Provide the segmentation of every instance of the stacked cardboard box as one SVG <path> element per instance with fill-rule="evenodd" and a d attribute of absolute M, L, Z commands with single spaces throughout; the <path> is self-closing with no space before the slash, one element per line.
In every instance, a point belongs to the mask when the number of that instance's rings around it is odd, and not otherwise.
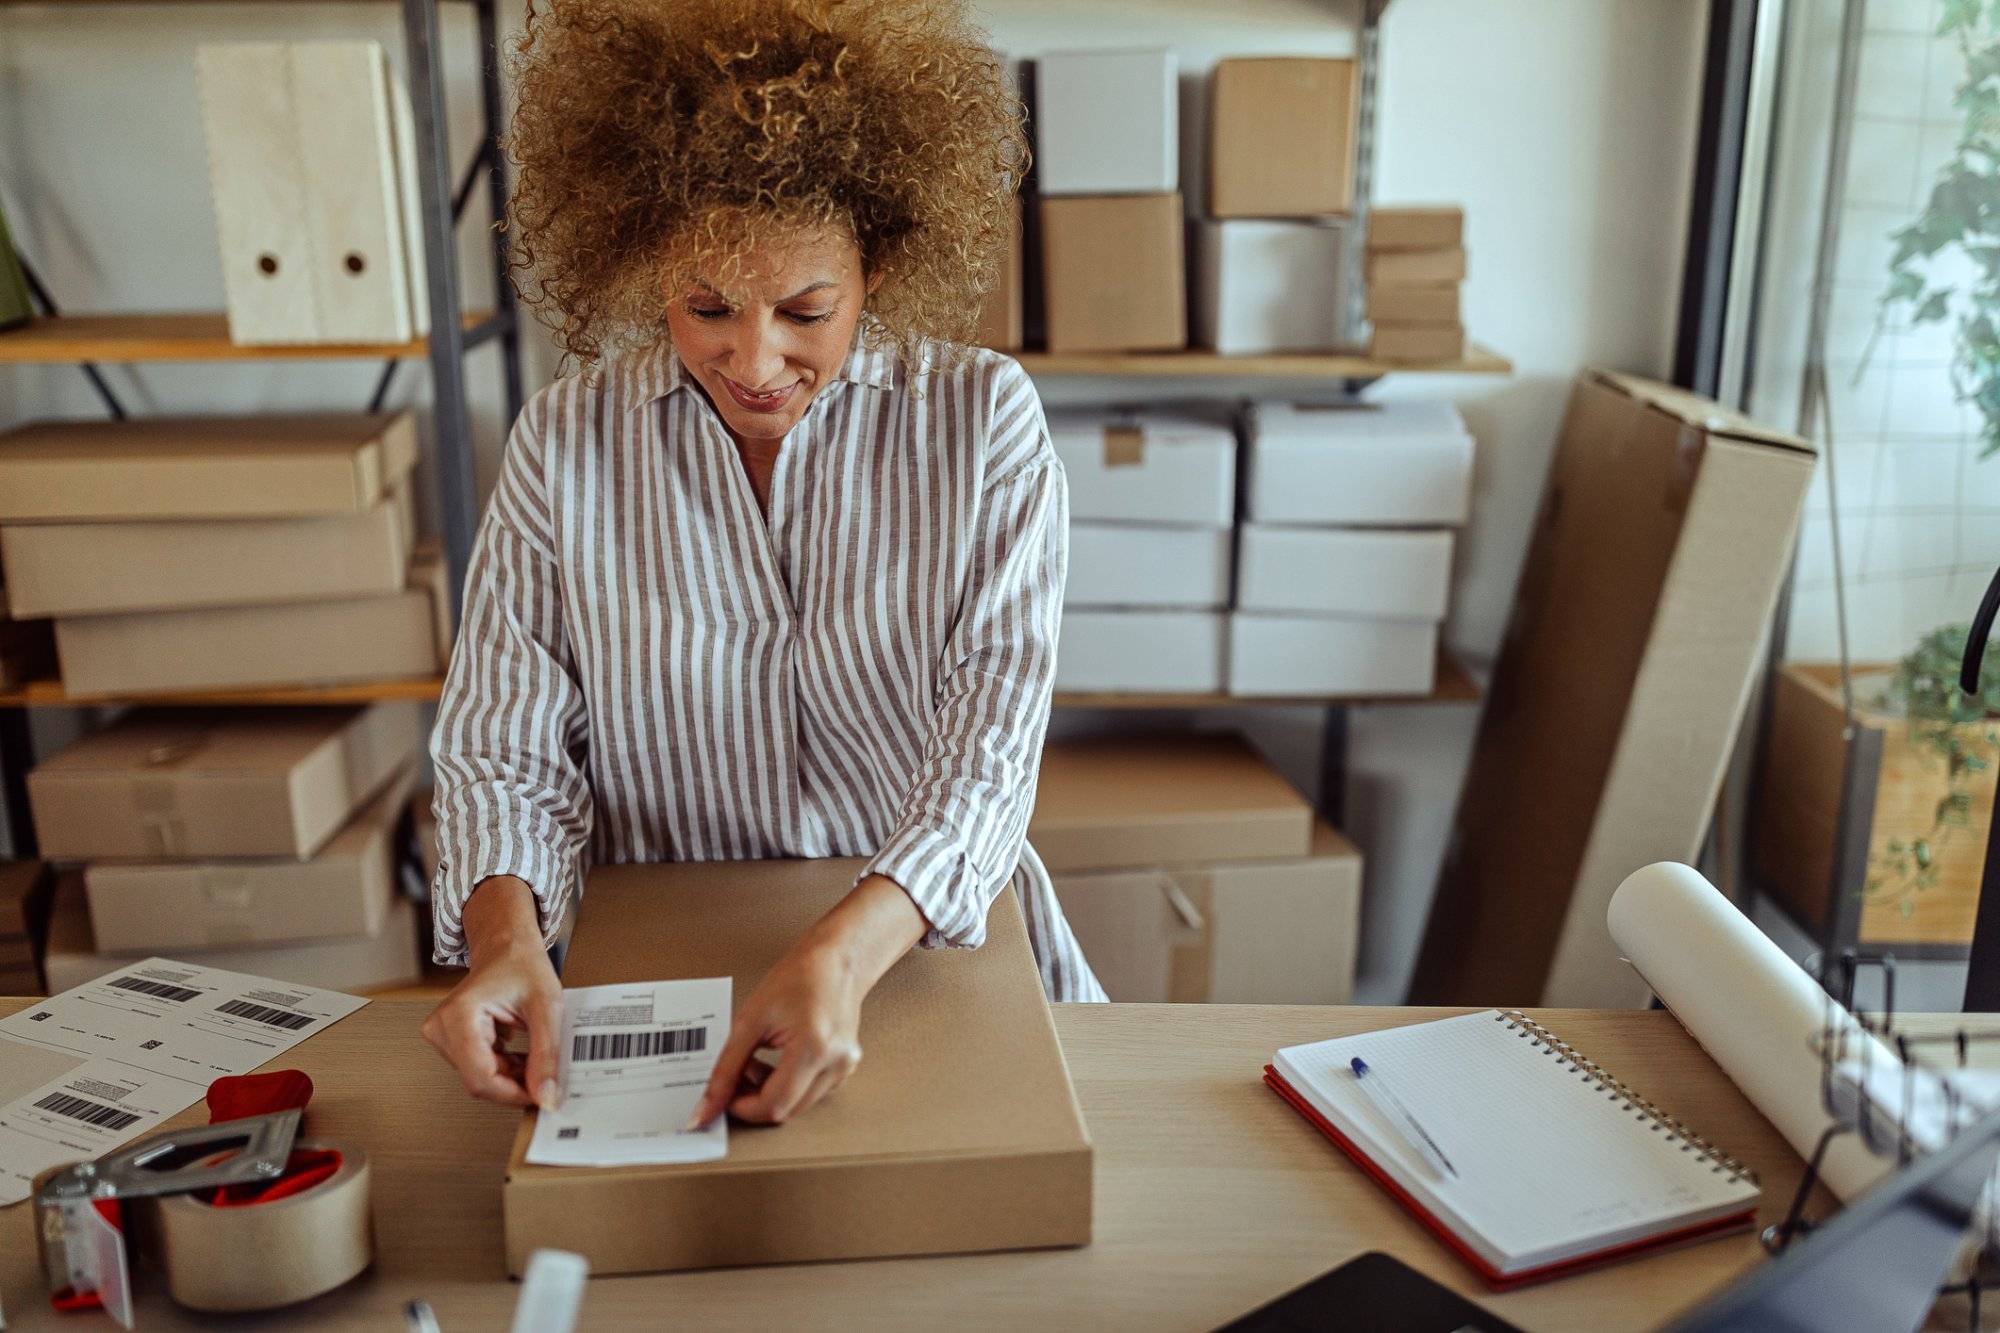
<path fill-rule="evenodd" d="M 1350 842 L 1314 818 L 1304 799 L 1241 740 L 1220 735 L 1053 741 L 1045 751 L 1029 838 L 1051 873 L 1066 916 L 1093 968 L 1114 1002 L 1342 1003 L 1350 998 L 1357 937 L 1362 858 Z"/>
<path fill-rule="evenodd" d="M 1194 310 L 1197 343 L 1230 354 L 1329 350 L 1342 343 L 1344 249 L 1350 236 L 1343 216 L 1352 209 L 1354 132 L 1358 106 L 1354 61 L 1328 58 L 1235 58 L 1218 61 L 1209 84 L 1207 217 L 1197 224 Z"/>
<path fill-rule="evenodd" d="M 1377 360 L 1420 364 L 1462 360 L 1466 351 L 1460 303 L 1460 285 L 1466 274 L 1462 211 L 1453 205 L 1373 208 L 1368 219 L 1366 268 L 1367 286 L 1366 313 L 1373 326 L 1372 356 Z"/>
<path fill-rule="evenodd" d="M 1422 694 L 1433 688 L 1438 631 L 1447 609 L 1454 527 L 1463 524 L 1469 510 L 1473 443 L 1456 411 L 1446 403 L 1398 403 L 1320 408 L 1268 402 L 1254 406 L 1249 419 L 1249 470 L 1236 605 L 1230 629 L 1229 689 L 1239 695 Z"/>
<path fill-rule="evenodd" d="M 1071 518 L 1069 574 L 1057 664 L 1057 687 L 1077 691 L 1216 692 L 1223 687 L 1225 618 L 1230 586 L 1236 443 L 1230 427 L 1189 417 L 1059 411 L 1050 417 L 1051 438 L 1067 473 Z"/>
<path fill-rule="evenodd" d="M 51 984 L 71 985 L 117 967 L 124 958 L 154 954 L 311 984 L 356 988 L 405 984 L 418 976 L 415 911 L 395 889 L 396 838 L 414 780 L 414 763 L 423 735 L 415 705 L 383 703 L 361 708 L 134 711 L 38 765 L 28 776 L 29 799 L 45 856 L 86 864 L 60 887 L 45 963 Z"/>
<path fill-rule="evenodd" d="M 42 943 L 45 938 L 52 882 L 41 861 L 0 862 L 0 997 L 44 994 L 39 965 Z"/>
<path fill-rule="evenodd" d="M 63 683 L 73 695 L 284 686 L 424 676 L 437 671 L 449 644 L 448 606 L 441 563 L 431 552 L 412 553 L 410 477 L 418 449 L 410 415 L 324 415 L 33 424 L 0 435 L 0 541 L 10 611 L 17 617 L 52 617 Z"/>
<path fill-rule="evenodd" d="M 1187 345 L 1182 201 L 1179 191 L 1178 62 L 1170 50 L 1059 52 L 1042 57 L 1036 65 L 1036 140 L 1046 343 L 1051 352 L 1173 350 Z"/>

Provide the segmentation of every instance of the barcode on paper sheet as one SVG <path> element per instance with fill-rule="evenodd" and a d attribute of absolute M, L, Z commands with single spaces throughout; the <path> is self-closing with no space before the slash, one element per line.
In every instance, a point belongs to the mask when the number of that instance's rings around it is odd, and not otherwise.
<path fill-rule="evenodd" d="M 593 1061 L 638 1058 L 667 1054 L 686 1054 L 705 1050 L 707 1032 L 705 1028 L 685 1028 L 635 1032 L 576 1034 L 573 1039 L 572 1060 Z"/>
<path fill-rule="evenodd" d="M 267 1025 L 295 1031 L 311 1024 L 313 1020 L 310 1016 L 293 1013 L 240 1000 L 229 1000 L 217 1006 L 219 1012 L 248 1018 Z"/>
<path fill-rule="evenodd" d="M 96 1127 L 119 1131 L 137 1123 L 141 1116 L 89 1100 L 60 1093 L 53 1093 L 35 1102 L 34 1106 Z"/>
<path fill-rule="evenodd" d="M 131 977 L 118 977 L 107 983 L 114 987 L 178 1002 L 183 1002 L 200 997 L 202 991 Z"/>

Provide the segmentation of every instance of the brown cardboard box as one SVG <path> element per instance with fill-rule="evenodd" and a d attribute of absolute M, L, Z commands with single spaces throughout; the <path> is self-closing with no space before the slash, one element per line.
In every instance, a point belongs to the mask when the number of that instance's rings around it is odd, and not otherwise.
<path fill-rule="evenodd" d="M 1684 391 L 1621 375 L 1591 370 L 1573 391 L 1483 715 L 1411 993 L 1412 1003 L 1589 1006 L 1644 1004 L 1647 987 L 1621 961 L 1605 925 L 1607 900 L 1627 874 L 1653 861 L 1693 859 L 1703 838 L 1757 669 L 1815 461 L 1812 446 Z"/>
<path fill-rule="evenodd" d="M 1367 318 L 1376 325 L 1456 325 L 1462 322 L 1460 285 L 1455 282 L 1414 284 L 1375 284 L 1368 286 L 1365 300 Z"/>
<path fill-rule="evenodd" d="M 1370 347 L 1371 359 L 1388 362 L 1413 363 L 1447 362 L 1463 360 L 1466 348 L 1465 330 L 1459 325 L 1390 325 L 1377 325 L 1373 330 Z"/>
<path fill-rule="evenodd" d="M 442 559 L 433 551 L 420 551 L 412 562 L 405 589 L 392 593 L 309 602 L 63 618 L 55 623 L 63 686 L 73 695 L 143 693 L 286 686 L 423 677 L 437 674 L 450 654 L 450 611 Z"/>
<path fill-rule="evenodd" d="M 1357 111 L 1355 64 L 1346 58 L 1231 58 L 1218 61 L 1210 79 L 1209 150 L 1209 215 L 1216 218 L 1303 217 L 1346 212 L 1352 207 L 1353 146 Z"/>
<path fill-rule="evenodd" d="M 978 345 L 997 350 L 1014 351 L 1024 345 L 1023 233 L 1021 201 L 1017 198 L 1010 216 L 1011 228 L 1007 245 L 1002 254 L 1002 268 L 995 286 L 984 298 L 974 339 Z"/>
<path fill-rule="evenodd" d="M 1230 735 L 1165 735 L 1052 741 L 1045 747 L 1028 840 L 1051 872 L 1126 868 L 1243 860 L 1277 860 L 1307 856 L 1312 840 L 1313 812 L 1303 797 L 1240 738 Z"/>
<path fill-rule="evenodd" d="M 1462 281 L 1467 275 L 1467 254 L 1462 247 L 1425 250 L 1369 251 L 1365 258 L 1366 279 L 1369 284 L 1424 284 Z"/>
<path fill-rule="evenodd" d="M 179 961 L 293 983 L 347 991 L 372 990 L 416 984 L 422 978 L 418 955 L 418 908 L 406 898 L 394 900 L 379 933 L 302 944 L 218 950 L 176 950 L 171 956 Z M 52 995 L 96 979 L 132 961 L 133 955 L 116 955 L 96 950 L 80 878 L 72 874 L 60 877 L 50 923 L 45 968 L 48 990 Z"/>
<path fill-rule="evenodd" d="M 134 711 L 42 762 L 28 774 L 27 787 L 43 856 L 72 860 L 312 855 L 419 750 L 423 737 L 421 713 L 413 703 L 381 703 L 364 707 Z"/>
<path fill-rule="evenodd" d="M 352 515 L 250 520 L 11 525 L 0 529 L 0 558 L 5 560 L 8 606 L 15 616 L 65 616 L 311 600 L 395 592 L 404 586 L 415 528 L 409 485 L 400 479 L 386 500 Z"/>
<path fill-rule="evenodd" d="M 1367 245 L 1370 250 L 1384 251 L 1453 249 L 1463 244 L 1463 211 L 1458 206 L 1375 206 L 1369 210 L 1367 229 Z"/>
<path fill-rule="evenodd" d="M 1310 856 L 1296 860 L 1242 862 L 1058 874 L 1053 880 L 1067 920 L 1110 999 L 1121 1002 L 1178 1002 L 1342 1004 L 1351 1000 L 1363 861 L 1354 845 L 1325 824 L 1316 824 Z"/>
<path fill-rule="evenodd" d="M 1050 352 L 1174 350 L 1187 346 L 1185 248 L 1181 196 L 1177 194 L 1053 197 L 1041 200 L 1042 240 L 1046 339 Z"/>
<path fill-rule="evenodd" d="M 395 891 L 395 838 L 415 779 L 414 768 L 406 768 L 311 859 L 284 858 L 205 862 L 93 863 L 83 870 L 96 948 L 106 953 L 146 953 L 239 948 L 378 934 Z"/>
<path fill-rule="evenodd" d="M 46 934 L 54 881 L 43 861 L 0 861 L 0 996 L 43 993 L 38 961 Z"/>
<path fill-rule="evenodd" d="M 353 512 L 375 506 L 416 463 L 417 443 L 414 417 L 404 413 L 155 418 L 120 421 L 37 422 L 0 435 L 0 521 L 166 519 L 294 516 Z"/>
<path fill-rule="evenodd" d="M 519 1276 L 532 1249 L 548 1245 L 584 1254 L 595 1274 L 1087 1244 L 1091 1230 L 1092 1152 L 1051 1022 L 1018 903 L 1010 889 L 993 903 L 984 946 L 974 950 L 914 950 L 884 976 L 862 1008 L 861 1065 L 830 1099 L 778 1128 L 731 1127 L 726 1158 L 694 1165 L 565 1169 L 524 1163 L 533 1119 L 525 1117 L 507 1169 L 502 1201 L 509 1271 Z M 611 866 L 594 872 L 584 895 L 563 978 L 568 986 L 729 974 L 738 1004 L 805 929 L 848 891 L 861 860 Z"/>

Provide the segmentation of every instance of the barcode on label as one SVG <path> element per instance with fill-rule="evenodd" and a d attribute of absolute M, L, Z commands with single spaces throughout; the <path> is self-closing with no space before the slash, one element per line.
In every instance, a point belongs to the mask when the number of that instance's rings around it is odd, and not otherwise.
<path fill-rule="evenodd" d="M 289 1030 L 297 1030 L 311 1024 L 313 1020 L 310 1016 L 297 1014 L 240 1000 L 229 1000 L 217 1006 L 220 1012 L 248 1018 L 264 1024 Z"/>
<path fill-rule="evenodd" d="M 667 1054 L 683 1054 L 706 1050 L 706 1028 L 688 1028 L 633 1032 L 577 1034 L 573 1037 L 572 1060 L 592 1061 L 637 1058 Z"/>
<path fill-rule="evenodd" d="M 138 1115 L 89 1100 L 60 1093 L 53 1093 L 36 1102 L 34 1106 L 98 1127 L 116 1131 L 125 1129 L 139 1121 Z"/>
<path fill-rule="evenodd" d="M 118 977 L 109 982 L 110 986 L 178 1002 L 184 1002 L 199 997 L 202 991 L 131 977 Z"/>

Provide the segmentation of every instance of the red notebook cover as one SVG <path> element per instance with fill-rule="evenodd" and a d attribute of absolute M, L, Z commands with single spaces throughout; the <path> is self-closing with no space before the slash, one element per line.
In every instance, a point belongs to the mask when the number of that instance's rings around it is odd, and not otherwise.
<path fill-rule="evenodd" d="M 1417 1200 L 1295 1090 L 1272 1065 L 1265 1066 L 1264 1081 L 1483 1278 L 1494 1290 L 1509 1290 L 1655 1250 L 1742 1229 L 1754 1221 L 1755 1205 L 1725 1216 L 1532 1269 L 1504 1275 Z"/>

